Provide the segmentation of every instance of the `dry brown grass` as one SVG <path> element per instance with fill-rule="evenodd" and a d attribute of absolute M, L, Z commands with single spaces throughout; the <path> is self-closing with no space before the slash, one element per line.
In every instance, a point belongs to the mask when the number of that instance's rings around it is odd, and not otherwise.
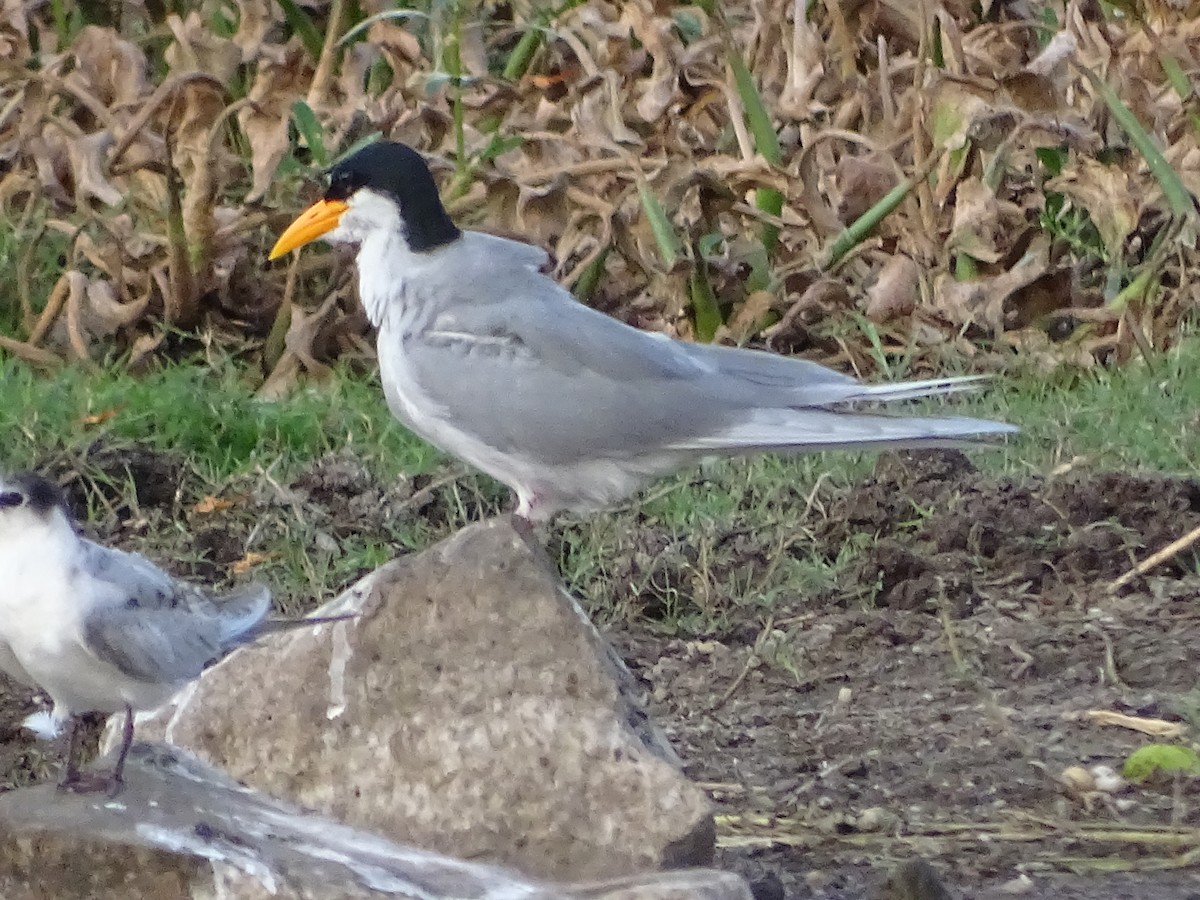
<path fill-rule="evenodd" d="M 448 204 L 466 223 L 524 236 L 553 250 L 559 279 L 595 304 L 641 327 L 803 353 L 864 372 L 886 366 L 983 368 L 1109 365 L 1172 343 L 1195 298 L 1185 271 L 1194 259 L 1194 223 L 1174 215 L 1155 174 L 1101 99 L 1095 79 L 1114 87 L 1191 191 L 1200 187 L 1200 123 L 1193 86 L 1200 63 L 1200 23 L 1192 3 L 1012 2 L 829 0 L 803 18 L 803 3 L 755 0 L 719 6 L 591 0 L 545 15 L 534 4 L 430 0 L 403 17 L 361 20 L 393 8 L 380 2 L 285 5 L 269 0 L 233 0 L 186 6 L 132 1 L 119 4 L 8 4 L 0 14 L 0 208 L 20 248 L 6 350 L 41 366 L 121 348 L 131 364 L 172 348 L 171 333 L 225 342 L 260 353 L 271 393 L 343 355 L 371 353 L 343 261 L 325 251 L 267 268 L 264 251 L 311 188 L 311 170 L 373 132 L 414 144 L 437 160 Z M 737 58 L 746 63 L 779 142 L 778 157 L 756 132 L 755 99 L 733 76 Z M 31 275 L 49 235 L 65 246 L 65 262 L 45 286 Z M 671 266 L 652 220 L 660 207 L 679 249 Z M 548 25 L 526 66 L 520 39 L 539 21 Z M 860 219 L 896 188 L 889 213 L 870 229 Z"/>

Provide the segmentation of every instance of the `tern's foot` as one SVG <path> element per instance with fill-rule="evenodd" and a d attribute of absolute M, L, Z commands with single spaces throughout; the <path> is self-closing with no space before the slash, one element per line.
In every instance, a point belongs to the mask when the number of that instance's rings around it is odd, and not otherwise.
<path fill-rule="evenodd" d="M 530 519 L 519 513 L 515 512 L 511 514 L 511 521 L 514 528 L 521 536 L 528 540 L 534 538 L 535 534 L 535 525 Z"/>
<path fill-rule="evenodd" d="M 59 792 L 67 792 L 79 794 L 105 793 L 111 798 L 117 796 L 125 785 L 123 779 L 112 774 L 106 774 L 87 772 L 77 772 L 63 778 L 57 785 Z"/>

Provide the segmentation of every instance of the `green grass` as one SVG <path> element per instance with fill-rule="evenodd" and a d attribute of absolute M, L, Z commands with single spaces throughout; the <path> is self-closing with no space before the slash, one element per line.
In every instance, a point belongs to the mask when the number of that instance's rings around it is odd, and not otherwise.
<path fill-rule="evenodd" d="M 232 363 L 215 370 L 187 364 L 171 365 L 140 377 L 112 370 L 96 375 L 71 366 L 47 378 L 9 359 L 0 368 L 6 402 L 0 406 L 0 429 L 8 437 L 0 451 L 0 465 L 10 470 L 34 466 L 51 454 L 81 452 L 96 442 L 136 442 L 154 450 L 179 453 L 216 482 L 258 464 L 281 466 L 284 476 L 313 458 L 349 445 L 384 476 L 430 471 L 443 456 L 399 427 L 388 413 L 375 380 L 338 373 L 329 383 L 309 387 L 283 402 L 260 401 Z"/>
<path fill-rule="evenodd" d="M 412 516 L 362 529 L 338 522 L 340 497 L 323 505 L 306 502 L 287 485 L 325 455 L 350 450 L 383 486 L 446 467 L 443 455 L 406 432 L 389 415 L 375 380 L 339 372 L 328 382 L 299 392 L 284 402 L 259 401 L 233 363 L 222 363 L 215 371 L 198 365 L 171 365 L 137 378 L 114 370 L 95 374 L 70 366 L 51 376 L 38 375 L 10 360 L 0 365 L 6 403 L 0 405 L 0 470 L 39 468 L 58 478 L 78 478 L 85 499 L 89 533 L 144 553 L 183 577 L 224 584 L 238 579 L 234 563 L 249 552 L 265 555 L 250 574 L 272 584 L 280 608 L 292 612 L 309 609 L 401 551 L 427 545 L 443 533 Z M 133 471 L 147 455 L 171 461 L 162 477 L 178 478 L 164 489 L 172 501 L 145 501 L 153 490 L 143 483 L 135 489 Z M 208 495 L 234 499 L 235 507 L 213 514 L 196 514 L 195 505 Z"/>
<path fill-rule="evenodd" d="M 1001 450 L 976 454 L 979 465 L 992 472 L 1046 471 L 1077 456 L 1084 457 L 1091 468 L 1200 474 L 1200 441 L 1195 440 L 1200 424 L 1200 337 L 1191 336 L 1176 348 L 1154 359 L 1152 367 L 1138 359 L 1119 369 L 1041 379 L 1028 376 L 1015 383 L 998 385 L 999 390 L 981 394 L 961 406 L 972 415 L 1002 418 L 1019 425 L 1024 433 Z"/>
<path fill-rule="evenodd" d="M 400 551 L 428 545 L 461 525 L 508 507 L 506 490 L 478 475 L 452 479 L 454 463 L 404 431 L 389 415 L 376 379 L 342 372 L 281 402 L 258 401 L 235 364 L 171 365 L 142 376 L 68 368 L 46 377 L 11 361 L 0 364 L 6 402 L 0 406 L 0 469 L 84 470 L 96 448 L 141 448 L 183 461 L 177 502 L 168 510 L 140 510 L 131 484 L 109 484 L 89 510 L 95 532 L 158 558 L 181 574 L 217 581 L 231 580 L 230 561 L 196 540 L 198 531 L 226 533 L 237 548 L 269 555 L 253 572 L 276 585 L 284 608 L 303 608 L 330 596 Z M 856 535 L 833 560 L 819 553 L 814 535 L 828 499 L 871 472 L 872 454 L 830 453 L 793 457 L 767 456 L 699 465 L 653 485 L 644 495 L 602 515 L 564 518 L 543 534 L 568 586 L 583 596 L 598 619 L 646 618 L 675 633 L 706 633 L 757 609 L 764 617 L 780 604 L 797 605 L 831 587 L 839 573 L 875 536 Z M 1152 363 L 1134 362 L 1117 371 L 997 381 L 986 390 L 952 403 L 953 413 L 1014 421 L 1024 432 L 1004 445 L 969 451 L 974 463 L 991 476 L 1046 473 L 1081 456 L 1087 468 L 1200 474 L 1200 444 L 1192 438 L 1200 426 L 1200 339 L 1194 337 Z M 431 502 L 380 523 L 337 525 L 338 501 L 296 510 L 263 484 L 286 486 L 327 454 L 347 451 L 365 464 L 375 482 L 385 487 L 416 475 L 447 480 Z M 206 494 L 251 497 L 226 514 L 203 518 L 190 510 Z"/>

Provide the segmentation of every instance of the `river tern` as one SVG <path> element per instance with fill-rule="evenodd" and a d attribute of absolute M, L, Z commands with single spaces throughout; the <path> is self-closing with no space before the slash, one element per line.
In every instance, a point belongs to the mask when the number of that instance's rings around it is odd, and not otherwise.
<path fill-rule="evenodd" d="M 332 619 L 265 620 L 271 602 L 268 587 L 255 583 L 220 597 L 171 576 L 142 556 L 107 547 L 80 536 L 59 488 L 41 475 L 28 473 L 0 480 L 0 634 L 0 670 L 17 681 L 46 692 L 54 704 L 51 722 L 67 720 L 68 748 L 59 788 L 79 792 L 99 790 L 119 791 L 134 730 L 133 711 L 156 708 L 234 648 L 277 628 L 319 624 Z M 78 714 L 89 712 L 114 713 L 125 712 L 121 746 L 111 775 L 79 771 Z"/>
<path fill-rule="evenodd" d="M 871 385 L 815 363 L 756 350 L 688 343 L 641 331 L 583 305 L 542 271 L 549 259 L 541 248 L 456 226 L 444 208 L 427 163 L 418 152 L 401 143 L 380 140 L 332 166 L 325 194 L 283 232 L 269 255 L 272 260 L 317 238 L 357 245 L 358 294 L 377 333 L 377 351 L 383 389 L 391 412 L 415 434 L 508 485 L 517 494 L 516 516 L 526 524 L 547 519 L 560 510 L 589 510 L 608 506 L 656 478 L 707 456 L 860 448 L 886 449 L 949 446 L 1017 431 L 1012 425 L 972 418 L 889 415 L 862 405 L 953 393 L 978 387 L 980 378 L 949 378 Z"/>

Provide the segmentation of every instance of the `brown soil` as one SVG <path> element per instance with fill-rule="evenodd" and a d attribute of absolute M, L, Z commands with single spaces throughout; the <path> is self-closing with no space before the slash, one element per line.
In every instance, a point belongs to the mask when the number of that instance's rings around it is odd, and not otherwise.
<path fill-rule="evenodd" d="M 875 476 L 827 502 L 817 539 L 831 558 L 856 534 L 879 535 L 832 591 L 704 640 L 664 639 L 638 629 L 620 629 L 618 642 L 649 688 L 653 712 L 669 729 L 694 778 L 709 784 L 720 815 L 721 862 L 757 880 L 762 897 L 938 897 L 938 893 L 885 888 L 887 873 L 898 863 L 924 857 L 957 897 L 1010 897 L 1025 874 L 1022 897 L 1200 898 L 1200 844 L 1200 780 L 1167 777 L 1112 792 L 1066 789 L 1060 778 L 1067 767 L 1107 765 L 1119 773 L 1128 754 L 1154 739 L 1125 728 L 1100 726 L 1086 716 L 1091 709 L 1198 723 L 1200 672 L 1200 563 L 1195 550 L 1180 554 L 1122 593 L 1108 594 L 1107 585 L 1136 561 L 1200 525 L 1200 481 L 1106 473 L 1066 473 L 1055 478 L 985 479 L 958 453 L 927 453 L 880 458 Z"/>
<path fill-rule="evenodd" d="M 1164 777 L 1114 791 L 1066 789 L 1060 778 L 1067 767 L 1106 765 L 1119 772 L 1130 752 L 1154 740 L 1133 730 L 1098 725 L 1086 713 L 1101 710 L 1200 724 L 1200 559 L 1193 548 L 1113 596 L 1106 587 L 1136 561 L 1200 525 L 1200 481 L 1077 471 L 1044 478 L 986 479 L 956 452 L 881 457 L 874 476 L 846 491 L 817 498 L 824 514 L 814 533 L 817 550 L 834 560 L 846 544 L 867 545 L 832 587 L 808 598 L 786 597 L 771 610 L 733 608 L 719 632 L 686 640 L 651 624 L 616 623 L 610 631 L 635 672 L 645 681 L 652 711 L 674 740 L 693 777 L 709 788 L 719 813 L 720 864 L 746 873 L 760 898 L 944 897 L 919 877 L 887 888 L 886 876 L 899 863 L 927 860 L 955 897 L 1155 898 L 1200 900 L 1200 875 L 1186 863 L 1200 860 L 1200 779 Z M 421 498 L 421 484 L 387 491 L 345 460 L 324 461 L 241 516 L 178 529 L 190 537 L 193 559 L 175 567 L 180 574 L 206 578 L 242 546 L 241 529 L 271 526 L 271 503 L 289 517 L 299 502 L 324 533 L 340 539 L 356 530 L 381 530 L 380 509 L 435 522 L 446 504 Z M 170 558 L 147 534 L 166 535 L 170 521 L 188 526 L 188 507 L 208 486 L 179 484 L 189 476 L 170 460 L 135 456 L 112 460 L 113 480 L 137 483 L 135 509 L 92 477 L 68 486 L 73 498 L 112 510 L 98 537 Z M 52 776 L 56 755 L 18 727 L 35 705 L 27 692 L 0 685 L 0 789 Z M 630 529 L 640 557 L 684 569 L 695 562 L 651 527 L 635 523 Z M 725 543 L 726 568 L 771 553 L 742 531 Z"/>

